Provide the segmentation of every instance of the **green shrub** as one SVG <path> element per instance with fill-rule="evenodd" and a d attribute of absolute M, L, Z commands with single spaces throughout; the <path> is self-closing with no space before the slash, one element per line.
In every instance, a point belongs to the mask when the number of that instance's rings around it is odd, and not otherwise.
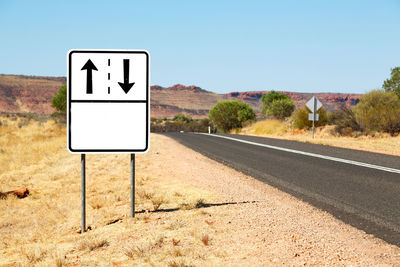
<path fill-rule="evenodd" d="M 150 131 L 153 132 L 177 132 L 181 131 L 190 132 L 204 132 L 204 133 L 208 132 L 208 126 L 210 126 L 212 132 L 215 132 L 215 128 L 208 118 L 192 120 L 188 122 L 177 121 L 172 119 L 167 120 L 161 119 L 151 118 Z"/>
<path fill-rule="evenodd" d="M 262 96 L 262 100 L 263 106 L 262 112 L 267 115 L 271 115 L 278 119 L 283 119 L 290 116 L 293 112 L 295 108 L 295 105 L 288 95 L 278 92 L 274 91 L 270 91 L 270 92 Z"/>
<path fill-rule="evenodd" d="M 295 105 L 293 101 L 290 99 L 278 99 L 280 100 L 275 100 L 269 107 L 267 113 L 269 115 L 271 115 L 278 119 L 282 120 L 287 117 L 288 117 L 292 114 L 295 109 Z"/>
<path fill-rule="evenodd" d="M 189 116 L 185 116 L 187 115 L 180 113 L 176 115 L 175 115 L 173 119 L 173 121 L 175 121 L 183 123 L 188 123 L 194 120 Z"/>
<path fill-rule="evenodd" d="M 263 113 L 266 113 L 266 109 L 267 109 L 269 105 L 271 105 L 274 101 L 284 99 L 289 99 L 291 98 L 287 95 L 273 90 L 263 95 L 261 100 L 263 104 Z"/>
<path fill-rule="evenodd" d="M 209 118 L 212 123 L 218 128 L 222 130 L 223 132 L 227 132 L 232 129 L 237 128 L 242 128 L 244 122 L 248 121 L 252 121 L 256 118 L 253 108 L 243 102 L 239 101 L 225 101 L 217 103 L 210 111 L 209 114 Z"/>
<path fill-rule="evenodd" d="M 51 99 L 52 104 L 51 106 L 55 108 L 58 111 L 64 113 L 66 113 L 67 103 L 67 99 L 66 101 L 67 95 L 67 90 L 66 85 L 64 85 L 60 87 L 58 93 Z"/>
<path fill-rule="evenodd" d="M 361 128 L 363 130 L 367 132 L 380 131 L 387 132 L 393 135 L 395 133 L 400 131 L 400 100 L 394 92 L 390 91 L 374 90 L 366 94 L 361 97 L 360 100 L 355 109 L 355 117 Z"/>
<path fill-rule="evenodd" d="M 312 121 L 308 120 L 308 114 L 310 114 L 310 112 L 305 106 L 304 108 L 296 110 L 296 111 L 293 116 L 293 126 L 298 129 L 308 129 L 312 127 Z M 317 113 L 318 115 L 319 113 L 319 120 L 315 122 L 315 127 L 327 125 L 328 121 L 328 116 L 326 111 L 322 106 Z"/>

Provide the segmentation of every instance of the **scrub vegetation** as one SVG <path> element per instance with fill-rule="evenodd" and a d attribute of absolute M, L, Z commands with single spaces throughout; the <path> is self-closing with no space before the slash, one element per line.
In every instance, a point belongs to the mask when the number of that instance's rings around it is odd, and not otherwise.
<path fill-rule="evenodd" d="M 280 120 L 270 120 L 259 121 L 242 129 L 236 130 L 236 133 L 260 135 L 268 135 L 297 140 L 322 144 L 368 150 L 393 154 L 398 154 L 393 144 L 397 143 L 397 139 L 391 139 L 389 135 L 394 138 L 398 136 L 400 132 L 400 94 L 400 67 L 392 68 L 391 77 L 383 82 L 382 89 L 373 90 L 361 96 L 358 104 L 351 108 L 344 106 L 341 109 L 328 112 L 323 108 L 318 111 L 319 119 L 315 124 L 317 131 L 316 139 L 309 139 L 310 134 L 309 131 L 312 126 L 312 122 L 308 120 L 309 109 L 305 107 L 295 110 L 293 114 L 284 119 L 274 116 Z M 284 99 L 291 99 L 287 96 L 273 91 L 263 96 L 262 100 L 264 104 L 263 112 L 271 115 L 270 106 L 274 101 Z"/>
<path fill-rule="evenodd" d="M 317 127 L 315 133 L 315 137 L 313 140 L 312 137 L 311 130 L 303 129 L 295 129 L 289 121 L 269 120 L 262 120 L 240 130 L 239 134 L 264 136 L 266 137 L 284 139 L 333 146 L 355 149 L 394 155 L 400 156 L 400 152 L 397 147 L 400 147 L 400 135 L 393 136 L 388 133 L 378 132 L 372 132 L 367 135 L 359 131 L 354 131 L 349 128 L 343 128 L 343 131 L 348 131 L 345 136 L 337 132 L 337 125 L 329 125 Z"/>
<path fill-rule="evenodd" d="M 210 126 L 212 131 L 215 131 L 215 128 L 208 118 L 200 119 L 194 119 L 187 115 L 181 113 L 176 115 L 173 119 L 169 119 L 165 118 L 163 119 L 151 118 L 151 122 L 150 127 L 151 132 L 177 132 L 181 131 L 188 132 L 208 132 L 208 127 Z"/>
<path fill-rule="evenodd" d="M 398 248 L 373 238 L 286 194 L 202 156 L 163 136 L 153 134 L 151 138 L 151 150 L 146 154 L 136 156 L 136 219 L 129 218 L 129 155 L 87 155 L 87 220 L 88 232 L 80 234 L 80 156 L 70 154 L 66 149 L 65 127 L 50 120 L 40 122 L 32 119 L 19 128 L 18 124 L 26 118 L 14 117 L 0 117 L 1 122 L 0 131 L 0 266 L 241 266 L 245 265 L 260 266 L 283 265 L 298 266 L 307 263 L 318 265 L 340 265 L 375 266 L 379 263 L 390 265 L 398 261 Z M 30 194 L 22 199 L 5 193 L 18 187 L 29 188 Z M 262 125 L 277 129 L 284 123 L 277 120 L 270 124 Z"/>
<path fill-rule="evenodd" d="M 43 121 L 29 120 L 19 127 L 26 118 L 2 116 L 0 130 L 0 223 L 0 265 L 20 266 L 66 266 L 77 265 L 81 266 L 126 265 L 154 265 L 175 266 L 204 265 L 210 254 L 212 241 L 218 234 L 213 230 L 213 226 L 203 222 L 211 216 L 204 203 L 212 202 L 215 196 L 210 193 L 179 182 L 166 172 L 162 177 L 155 177 L 148 173 L 158 169 L 157 148 L 162 141 L 152 136 L 152 150 L 144 155 L 136 155 L 136 219 L 129 218 L 130 206 L 129 155 L 86 155 L 87 187 L 87 220 L 88 232 L 80 235 L 80 156 L 71 154 L 66 150 L 66 127 L 51 120 Z M 29 194 L 25 199 L 3 193 L 17 188 L 29 188 Z"/>

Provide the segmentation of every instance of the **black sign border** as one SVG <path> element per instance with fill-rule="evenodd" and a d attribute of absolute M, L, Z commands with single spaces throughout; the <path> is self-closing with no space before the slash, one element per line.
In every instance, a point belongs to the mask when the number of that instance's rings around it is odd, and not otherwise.
<path fill-rule="evenodd" d="M 149 124 L 149 116 L 150 111 L 149 107 L 150 103 L 149 84 L 149 52 L 142 50 L 70 50 L 68 53 L 68 76 L 67 74 L 68 82 L 67 87 L 68 93 L 68 120 L 67 141 L 68 150 L 73 153 L 125 153 L 144 153 L 148 151 L 149 147 L 149 137 L 150 133 Z M 100 53 L 107 54 L 105 53 L 128 54 L 145 54 L 146 56 L 146 116 L 146 144 L 144 149 L 73 149 L 71 145 L 71 92 L 72 70 L 71 72 L 72 64 L 72 53 Z M 118 101 L 121 102 L 140 102 L 138 101 Z M 104 102 L 102 101 L 87 101 L 90 102 Z M 104 101 L 107 102 L 114 102 L 112 101 Z"/>

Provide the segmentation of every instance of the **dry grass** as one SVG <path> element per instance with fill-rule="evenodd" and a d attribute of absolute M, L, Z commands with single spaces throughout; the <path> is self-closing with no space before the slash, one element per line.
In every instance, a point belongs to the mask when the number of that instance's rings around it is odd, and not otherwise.
<path fill-rule="evenodd" d="M 156 211 L 160 209 L 161 205 L 168 203 L 167 202 L 167 200 L 162 196 L 158 196 L 156 197 L 151 199 L 151 201 L 153 205 L 153 209 Z"/>
<path fill-rule="evenodd" d="M 205 265 L 204 248 L 190 233 L 205 228 L 203 216 L 196 208 L 200 208 L 205 199 L 211 200 L 215 197 L 208 192 L 183 184 L 166 173 L 161 177 L 153 177 L 151 173 L 158 168 L 157 155 L 154 151 L 136 157 L 136 211 L 146 211 L 137 214 L 134 220 L 129 218 L 130 193 L 129 172 L 129 155 L 88 155 L 86 164 L 87 180 L 87 224 L 92 230 L 82 234 L 77 233 L 80 229 L 80 156 L 71 154 L 66 149 L 66 129 L 53 121 L 39 122 L 32 120 L 27 122 L 22 118 L 12 118 L 0 117 L 0 193 L 22 187 L 28 188 L 31 193 L 26 199 L 19 199 L 11 195 L 0 199 L 0 265 L 9 264 L 28 266 L 63 266 L 76 265 L 95 266 L 109 264 L 185 266 L 196 265 Z M 163 144 L 161 140 L 152 138 L 152 150 Z M 154 212 L 162 209 L 173 210 L 173 212 Z M 188 209 L 178 209 L 183 205 L 188 205 Z"/>
<path fill-rule="evenodd" d="M 265 121 L 260 121 L 253 124 L 248 127 L 243 128 L 239 134 L 264 136 L 267 137 L 291 140 L 333 146 L 355 149 L 400 156 L 400 151 L 397 149 L 400 145 L 400 136 L 394 137 L 384 133 L 377 133 L 372 136 L 358 135 L 355 137 L 348 137 L 338 136 L 334 133 L 333 126 L 317 127 L 315 133 L 315 137 L 313 140 L 311 130 L 295 130 L 291 129 L 287 122 L 285 122 L 274 120 L 263 120 Z"/>
<path fill-rule="evenodd" d="M 288 132 L 288 125 L 285 123 L 279 120 L 263 120 L 254 123 L 247 127 L 243 128 L 240 132 L 241 134 L 254 135 L 281 135 L 287 132 Z"/>
<path fill-rule="evenodd" d="M 77 248 L 80 250 L 87 250 L 92 251 L 100 248 L 105 247 L 109 245 L 109 243 L 106 239 L 102 238 L 99 238 L 91 236 L 79 241 Z"/>

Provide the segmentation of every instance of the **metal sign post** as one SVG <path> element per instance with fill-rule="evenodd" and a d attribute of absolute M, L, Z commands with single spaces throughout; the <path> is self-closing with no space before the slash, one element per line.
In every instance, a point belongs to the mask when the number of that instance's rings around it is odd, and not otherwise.
<path fill-rule="evenodd" d="M 84 233 L 86 230 L 86 181 L 85 162 L 85 154 L 81 154 L 81 233 Z"/>
<path fill-rule="evenodd" d="M 130 166 L 131 164 L 131 218 L 134 218 L 135 216 L 135 155 L 133 152 L 131 155 Z"/>
<path fill-rule="evenodd" d="M 306 106 L 310 109 L 312 113 L 310 114 L 309 115 L 309 120 L 313 121 L 312 122 L 312 137 L 314 140 L 315 125 L 315 121 L 318 121 L 319 117 L 319 115 L 315 113 L 322 107 L 322 103 L 314 96 L 306 103 Z"/>
<path fill-rule="evenodd" d="M 315 122 L 314 124 L 315 120 L 315 113 L 313 113 L 314 119 L 313 117 L 312 126 L 312 137 L 314 140 L 314 136 Z"/>
<path fill-rule="evenodd" d="M 314 106 L 312 126 L 312 138 L 314 139 L 315 123 L 316 118 L 317 102 L 315 97 L 314 100 Z"/>

